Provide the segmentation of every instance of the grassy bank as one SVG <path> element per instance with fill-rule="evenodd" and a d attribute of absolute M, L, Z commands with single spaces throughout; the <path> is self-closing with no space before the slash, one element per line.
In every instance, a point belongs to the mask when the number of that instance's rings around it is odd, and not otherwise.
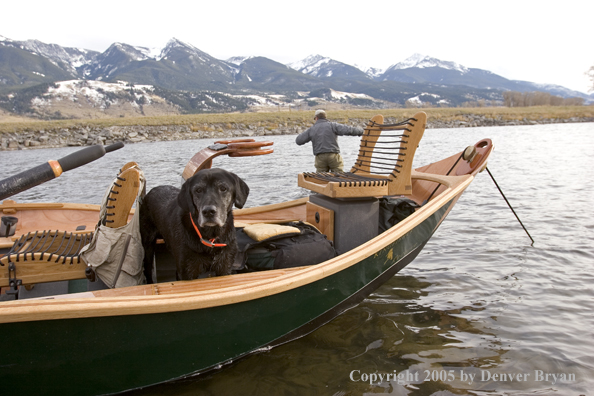
<path fill-rule="evenodd" d="M 287 125 L 312 124 L 313 111 L 283 111 L 282 112 L 179 115 L 152 117 L 139 117 L 104 119 L 40 121 L 19 120 L 7 122 L 0 122 L 0 133 L 83 127 L 85 126 L 96 127 L 125 126 L 137 125 L 142 126 L 193 125 L 200 128 L 207 124 L 231 124 Z M 328 118 L 334 121 L 343 122 L 349 119 L 368 119 L 377 114 L 402 119 L 409 117 L 421 110 L 427 113 L 430 121 L 436 121 L 449 122 L 458 120 L 463 122 L 468 115 L 477 115 L 506 121 L 525 120 L 539 121 L 556 119 L 561 120 L 577 117 L 594 117 L 594 106 L 572 106 L 568 107 L 556 106 L 512 108 L 503 107 L 404 109 L 358 110 L 333 110 L 328 112 Z"/>

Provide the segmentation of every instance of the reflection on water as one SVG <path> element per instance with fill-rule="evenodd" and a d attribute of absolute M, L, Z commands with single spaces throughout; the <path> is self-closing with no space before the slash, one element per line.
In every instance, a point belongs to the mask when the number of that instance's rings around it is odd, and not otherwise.
<path fill-rule="evenodd" d="M 593 286 L 594 194 L 591 171 L 594 167 L 594 124 L 566 124 L 562 125 L 428 130 L 414 159 L 417 167 L 451 154 L 488 136 L 493 139 L 496 149 L 488 167 L 536 241 L 533 247 L 486 173 L 479 175 L 416 260 L 356 307 L 348 311 L 306 337 L 240 361 L 216 373 L 130 393 L 140 395 L 353 395 L 376 394 L 405 395 L 587 395 L 594 387 L 594 295 Z M 159 184 L 179 184 L 186 161 L 211 140 L 132 145 L 106 156 L 95 164 L 67 173 L 58 179 L 15 197 L 18 201 L 60 201 L 97 203 L 119 167 L 129 160 L 136 160 L 144 168 L 149 189 Z M 247 207 L 297 198 L 308 193 L 296 187 L 296 173 L 314 170 L 310 147 L 296 147 L 293 136 L 270 137 L 276 142 L 274 155 L 241 159 L 217 158 L 214 164 L 240 174 L 251 187 Z M 1 177 L 74 151 L 72 148 L 0 153 Z M 340 138 L 347 165 L 357 156 L 357 138 Z"/>

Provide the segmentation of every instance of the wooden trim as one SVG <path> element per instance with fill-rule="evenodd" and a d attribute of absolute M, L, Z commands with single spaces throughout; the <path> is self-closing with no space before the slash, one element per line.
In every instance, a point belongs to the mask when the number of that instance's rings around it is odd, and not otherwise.
<path fill-rule="evenodd" d="M 439 183 L 448 187 L 451 187 L 460 182 L 460 181 L 465 179 L 469 175 L 455 176 L 449 176 L 420 172 L 412 169 L 411 174 L 411 178 L 414 179 L 425 180 L 434 182 Z"/>
<path fill-rule="evenodd" d="M 16 278 L 22 280 L 24 285 L 36 284 L 37 283 L 79 279 L 86 279 L 85 273 L 86 265 L 77 257 L 73 259 L 67 259 L 64 264 L 61 258 L 57 263 L 54 259 L 49 261 L 40 259 L 41 253 L 35 253 L 33 260 L 15 262 L 16 270 Z M 9 286 L 8 269 L 8 262 L 4 256 L 2 260 L 3 265 L 0 274 L 0 287 Z M 45 254 L 46 259 L 49 254 Z"/>
<path fill-rule="evenodd" d="M 334 241 L 334 211 L 311 202 L 306 202 L 306 218 L 307 222 L 311 224 L 317 228 L 322 234 L 326 235 L 328 240 Z"/>
<path fill-rule="evenodd" d="M 298 186 L 329 197 L 336 198 L 370 197 L 384 195 L 389 195 L 389 183 L 383 186 L 360 186 L 354 187 L 345 185 L 341 187 L 338 182 L 326 182 L 322 181 L 316 182 L 315 179 L 309 178 L 306 179 L 303 174 L 298 174 Z"/>
<path fill-rule="evenodd" d="M 79 210 L 94 211 L 100 212 L 100 205 L 88 204 L 57 203 L 17 203 L 13 201 L 9 202 L 5 200 L 0 205 L 0 210 L 7 210 L 11 209 L 20 210 L 34 210 L 57 209 Z"/>

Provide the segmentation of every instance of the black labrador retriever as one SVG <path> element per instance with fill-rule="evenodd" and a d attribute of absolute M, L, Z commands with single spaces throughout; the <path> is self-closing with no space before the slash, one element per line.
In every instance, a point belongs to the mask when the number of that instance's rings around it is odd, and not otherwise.
<path fill-rule="evenodd" d="M 159 186 L 154 188 L 146 195 L 140 208 L 140 222 L 142 242 L 145 253 L 144 260 L 144 272 L 148 283 L 152 283 L 153 259 L 156 240 L 160 237 L 164 239 L 167 247 L 176 260 L 177 280 L 197 279 L 202 273 L 213 272 L 218 276 L 230 274 L 237 250 L 237 245 L 232 210 L 234 203 L 237 208 L 242 208 L 246 201 L 249 193 L 249 188 L 245 182 L 236 175 L 221 169 L 206 169 L 198 172 L 183 184 L 181 190 L 172 186 Z"/>

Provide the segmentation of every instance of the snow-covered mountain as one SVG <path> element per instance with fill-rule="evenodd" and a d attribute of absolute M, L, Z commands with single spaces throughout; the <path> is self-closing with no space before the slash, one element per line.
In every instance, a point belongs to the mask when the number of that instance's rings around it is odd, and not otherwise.
<path fill-rule="evenodd" d="M 387 72 L 391 70 L 399 70 L 413 68 L 434 68 L 434 67 L 457 71 L 463 74 L 468 73 L 469 69 L 457 63 L 453 62 L 440 60 L 432 57 L 416 53 L 410 57 L 403 61 L 393 65 L 389 67 L 386 71 Z"/>
<path fill-rule="evenodd" d="M 409 83 L 439 84 L 449 86 L 466 86 L 478 89 L 527 92 L 532 91 L 542 91 L 565 98 L 574 97 L 579 97 L 589 101 L 593 101 L 594 97 L 562 87 L 553 85 L 537 84 L 525 81 L 510 80 L 486 70 L 466 67 L 455 62 L 441 60 L 425 55 L 415 54 L 405 60 L 391 66 L 383 73 L 375 78 L 376 80 Z"/>
<path fill-rule="evenodd" d="M 441 60 L 424 55 L 416 54 L 383 70 L 373 67 L 364 68 L 351 65 L 320 55 L 312 55 L 300 61 L 285 65 L 265 57 L 253 56 L 239 56 L 224 60 L 220 60 L 189 44 L 173 38 L 161 48 L 151 48 L 115 43 L 102 53 L 76 48 L 62 47 L 56 44 L 46 44 L 37 40 L 17 41 L 0 36 L 0 106 L 8 109 L 16 103 L 12 93 L 30 90 L 20 98 L 37 96 L 57 82 L 73 80 L 99 81 L 116 84 L 123 81 L 130 86 L 150 85 L 174 102 L 193 103 L 200 97 L 200 102 L 211 103 L 209 110 L 215 109 L 212 93 L 221 94 L 216 100 L 227 103 L 230 108 L 240 109 L 243 104 L 234 102 L 236 98 L 223 95 L 267 95 L 282 94 L 294 98 L 305 94 L 312 98 L 323 98 L 356 104 L 387 102 L 403 105 L 412 98 L 435 104 L 459 105 L 470 100 L 501 100 L 503 91 L 542 91 L 564 97 L 576 96 L 594 102 L 594 95 L 589 96 L 563 87 L 508 80 L 487 70 L 469 68 L 454 62 Z M 368 96 L 336 95 L 331 92 L 354 93 Z M 193 104 L 188 109 L 198 109 Z M 209 91 L 208 97 L 201 94 Z M 107 88 L 96 88 L 107 92 Z"/>
<path fill-rule="evenodd" d="M 70 47 L 65 47 L 55 44 L 47 44 L 37 40 L 15 41 L 0 35 L 0 45 L 7 47 L 11 47 L 27 51 L 28 52 L 45 58 L 58 67 L 62 68 L 76 77 L 78 69 L 93 62 L 95 58 L 100 52 Z"/>
<path fill-rule="evenodd" d="M 305 74 L 309 74 L 318 77 L 321 75 L 320 70 L 325 67 L 329 64 L 334 64 L 339 63 L 327 57 L 324 57 L 320 55 L 310 55 L 304 59 L 287 65 L 292 68 Z"/>
<path fill-rule="evenodd" d="M 308 75 L 323 79 L 340 79 L 363 80 L 369 79 L 369 77 L 361 70 L 353 66 L 319 55 L 311 55 L 304 59 L 287 65 L 293 69 Z"/>

